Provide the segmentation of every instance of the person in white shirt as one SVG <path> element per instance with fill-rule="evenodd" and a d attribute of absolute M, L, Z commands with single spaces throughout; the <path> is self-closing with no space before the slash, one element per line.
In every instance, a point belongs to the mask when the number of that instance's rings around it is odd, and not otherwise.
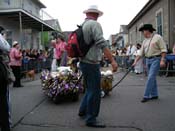
<path fill-rule="evenodd" d="M 3 34 L 4 28 L 0 26 L 0 73 L 1 71 L 0 76 L 0 130 L 3 131 L 10 131 L 10 120 L 9 103 L 9 88 L 8 71 L 7 69 L 9 60 L 8 54 L 10 50 L 10 46 L 7 41 L 6 41 L 4 37 L 5 36 L 4 32 Z"/>
<path fill-rule="evenodd" d="M 133 56 L 134 53 L 137 49 L 135 45 L 129 45 L 127 49 L 127 55 L 129 56 Z"/>
<path fill-rule="evenodd" d="M 135 72 L 136 74 L 140 74 L 143 73 L 143 58 L 141 58 L 137 63 L 135 66 Z M 137 45 L 137 49 L 134 54 L 135 57 L 139 56 L 140 52 L 141 45 L 138 43 Z"/>
<path fill-rule="evenodd" d="M 133 63 L 135 59 L 135 58 L 134 54 L 137 49 L 136 46 L 131 44 L 131 45 L 128 46 L 126 55 L 128 56 L 127 64 L 127 68 L 130 68 Z M 132 72 L 134 72 L 134 69 L 132 69 Z"/>

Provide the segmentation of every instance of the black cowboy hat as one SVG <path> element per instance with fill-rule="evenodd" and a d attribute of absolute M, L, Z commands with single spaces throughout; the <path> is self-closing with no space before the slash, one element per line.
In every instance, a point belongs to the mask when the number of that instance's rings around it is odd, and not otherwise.
<path fill-rule="evenodd" d="M 156 29 L 154 29 L 152 24 L 145 24 L 138 30 L 141 31 L 147 30 L 152 31 L 156 31 Z"/>

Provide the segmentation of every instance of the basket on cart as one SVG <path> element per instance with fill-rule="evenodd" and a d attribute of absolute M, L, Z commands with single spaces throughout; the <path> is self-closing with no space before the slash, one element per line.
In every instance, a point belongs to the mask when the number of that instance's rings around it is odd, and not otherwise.
<path fill-rule="evenodd" d="M 82 90 L 82 85 L 80 81 L 79 80 L 79 76 L 67 67 L 60 67 L 57 72 L 49 72 L 48 70 L 42 71 L 41 76 L 41 81 L 43 90 L 46 95 L 53 100 L 53 102 L 57 104 L 58 103 L 62 102 L 66 100 L 76 101 L 79 99 L 79 95 Z"/>

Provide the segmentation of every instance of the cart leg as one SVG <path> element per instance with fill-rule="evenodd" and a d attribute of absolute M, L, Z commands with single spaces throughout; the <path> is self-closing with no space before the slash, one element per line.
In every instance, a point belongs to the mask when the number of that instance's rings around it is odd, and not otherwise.
<path fill-rule="evenodd" d="M 79 93 L 75 93 L 77 94 L 73 94 L 72 99 L 73 102 L 75 102 L 79 100 Z"/>

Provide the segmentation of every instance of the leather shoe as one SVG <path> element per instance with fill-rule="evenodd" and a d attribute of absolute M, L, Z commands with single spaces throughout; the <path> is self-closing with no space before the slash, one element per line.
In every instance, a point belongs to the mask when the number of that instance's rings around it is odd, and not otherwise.
<path fill-rule="evenodd" d="M 155 97 L 151 97 L 150 100 L 156 100 L 160 97 L 157 96 L 153 96 Z"/>
<path fill-rule="evenodd" d="M 17 86 L 15 85 L 12 87 L 16 88 L 25 87 L 23 85 Z"/>
<path fill-rule="evenodd" d="M 79 112 L 78 115 L 79 117 L 83 117 L 87 115 L 86 114 L 85 112 Z"/>
<path fill-rule="evenodd" d="M 100 128 L 106 128 L 106 125 L 98 122 L 94 122 L 96 123 L 88 123 L 85 125 L 89 127 Z"/>
<path fill-rule="evenodd" d="M 151 99 L 149 98 L 144 98 L 140 101 L 143 103 L 145 103 L 149 101 Z"/>

